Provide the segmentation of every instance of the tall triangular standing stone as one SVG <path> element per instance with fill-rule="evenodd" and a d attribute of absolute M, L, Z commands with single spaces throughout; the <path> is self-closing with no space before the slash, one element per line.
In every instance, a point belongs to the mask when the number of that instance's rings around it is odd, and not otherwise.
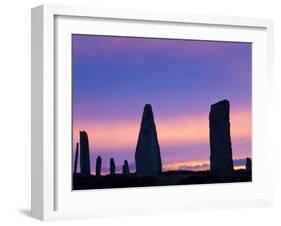
<path fill-rule="evenodd" d="M 143 111 L 141 126 L 138 139 L 135 155 L 136 170 L 136 174 L 139 175 L 153 176 L 158 175 L 162 172 L 162 164 L 161 160 L 160 149 L 158 141 L 156 128 L 152 108 L 150 104 L 146 104 L 144 108 L 144 113 Z"/>

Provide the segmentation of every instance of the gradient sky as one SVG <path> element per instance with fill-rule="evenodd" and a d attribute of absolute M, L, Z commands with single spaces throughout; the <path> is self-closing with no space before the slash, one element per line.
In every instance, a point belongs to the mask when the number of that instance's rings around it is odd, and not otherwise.
<path fill-rule="evenodd" d="M 134 171 L 134 157 L 143 109 L 146 103 L 150 103 L 153 109 L 160 147 L 163 167 L 164 170 L 175 169 L 190 169 L 194 170 L 209 169 L 209 157 L 210 153 L 208 119 L 210 105 L 223 99 L 228 99 L 230 103 L 231 133 L 234 163 L 237 168 L 243 166 L 245 162 L 244 157 L 251 157 L 251 55 L 252 47 L 250 43 L 242 43 L 184 40 L 141 38 L 83 35 L 72 35 L 73 111 L 73 152 L 75 147 L 75 143 L 79 141 L 79 131 L 83 130 L 87 131 L 89 137 L 91 158 L 91 169 L 94 173 L 96 157 L 100 155 L 103 161 L 103 173 L 108 172 L 109 160 L 113 156 L 118 172 L 124 160 L 128 160 L 132 171 Z"/>

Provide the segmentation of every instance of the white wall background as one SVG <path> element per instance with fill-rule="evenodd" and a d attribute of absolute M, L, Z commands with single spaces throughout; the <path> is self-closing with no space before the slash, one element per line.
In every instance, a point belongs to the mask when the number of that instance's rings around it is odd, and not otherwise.
<path fill-rule="evenodd" d="M 271 18 L 275 20 L 275 85 L 276 83 L 274 117 L 281 117 L 281 71 L 279 66 L 281 61 L 281 17 L 279 1 L 269 0 L 254 1 L 248 0 L 235 0 L 231 1 L 219 0 L 204 1 L 200 0 L 171 0 L 167 1 L 161 0 L 105 0 L 101 1 L 91 0 L 82 0 L 78 1 L 70 0 L 45 1 L 25 0 L 7 0 L 1 2 L 0 15 L 0 26 L 1 30 L 0 43 L 0 119 L 0 225 L 36 225 L 42 223 L 30 217 L 29 211 L 30 203 L 30 105 L 30 8 L 45 3 L 67 4 L 74 5 L 106 7 L 120 9 L 131 9 L 200 14 L 241 16 L 252 17 Z M 48 224 L 57 225 L 154 225 L 229 225 L 280 225 L 281 221 L 280 215 L 281 211 L 281 158 L 278 141 L 281 139 L 280 124 L 281 119 L 275 120 L 271 136 L 272 146 L 275 150 L 275 170 L 274 175 L 276 200 L 275 207 L 247 209 L 200 211 L 174 214 L 137 216 L 88 220 L 51 222 Z"/>

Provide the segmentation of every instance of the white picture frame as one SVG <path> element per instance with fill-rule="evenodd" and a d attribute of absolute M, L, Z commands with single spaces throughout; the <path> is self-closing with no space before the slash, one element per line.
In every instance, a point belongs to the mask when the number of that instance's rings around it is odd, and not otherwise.
<path fill-rule="evenodd" d="M 210 208 L 244 207 L 266 205 L 273 204 L 273 178 L 267 176 L 269 172 L 273 171 L 272 160 L 273 151 L 266 139 L 268 129 L 267 118 L 271 110 L 271 102 L 265 101 L 270 99 L 273 81 L 272 65 L 273 59 L 273 24 L 271 20 L 248 18 L 188 15 L 165 13 L 122 11 L 65 6 L 43 5 L 32 9 L 32 187 L 31 214 L 35 217 L 42 220 L 78 218 L 160 212 L 169 212 Z M 254 43 L 253 54 L 253 119 L 252 123 L 253 139 L 253 182 L 247 183 L 177 186 L 100 190 L 71 192 L 71 151 L 67 154 L 58 150 L 64 147 L 69 147 L 71 128 L 70 119 L 71 93 L 71 67 L 70 33 L 83 33 L 100 34 L 137 35 L 143 37 L 179 37 L 192 39 L 236 41 L 245 41 Z"/>

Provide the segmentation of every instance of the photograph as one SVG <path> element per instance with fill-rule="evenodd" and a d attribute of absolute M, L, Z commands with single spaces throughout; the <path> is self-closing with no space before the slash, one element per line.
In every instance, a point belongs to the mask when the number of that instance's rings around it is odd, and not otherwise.
<path fill-rule="evenodd" d="M 72 190 L 127 188 L 155 186 L 186 185 L 222 183 L 243 183 L 252 181 L 252 42 L 237 42 L 148 37 L 140 37 L 76 34 L 72 34 L 71 40 L 72 50 L 72 150 L 65 150 L 72 153 Z"/>

